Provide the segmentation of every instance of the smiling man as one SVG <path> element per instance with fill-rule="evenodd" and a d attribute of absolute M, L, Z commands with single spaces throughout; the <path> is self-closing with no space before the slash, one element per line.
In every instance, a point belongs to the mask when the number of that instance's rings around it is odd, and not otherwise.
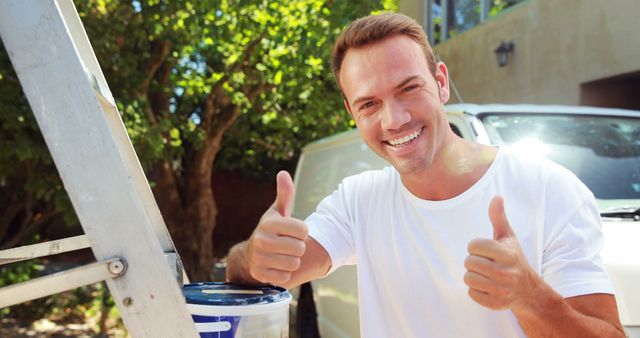
<path fill-rule="evenodd" d="M 315 212 L 304 221 L 291 218 L 294 185 L 286 172 L 279 173 L 277 180 L 278 193 L 274 205 L 265 213 L 250 239 L 234 247 L 229 254 L 227 276 L 230 281 L 250 284 L 269 283 L 290 287 L 327 275 L 343 264 L 357 264 L 362 336 L 370 337 L 623 337 L 612 286 L 599 256 L 602 240 L 600 221 L 593 194 L 570 172 L 546 160 L 524 158 L 508 150 L 468 142 L 456 136 L 450 129 L 443 107 L 449 98 L 448 72 L 445 64 L 436 61 L 422 28 L 410 18 L 397 14 L 383 14 L 357 19 L 345 29 L 335 44 L 333 69 L 345 99 L 345 106 L 354 119 L 364 141 L 391 165 L 385 169 L 365 172 L 345 179 L 334 193 L 323 200 Z"/>

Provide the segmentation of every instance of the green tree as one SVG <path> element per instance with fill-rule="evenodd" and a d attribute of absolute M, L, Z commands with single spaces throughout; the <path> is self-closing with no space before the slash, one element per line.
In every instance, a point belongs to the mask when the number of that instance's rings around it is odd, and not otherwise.
<path fill-rule="evenodd" d="M 0 44 L 0 214 L 0 250 L 13 247 L 33 237 L 40 230 L 53 222 L 60 221 L 63 215 L 67 216 L 68 223 L 75 222 L 75 216 L 71 210 L 69 202 L 53 164 L 52 160 L 26 100 L 21 90 L 18 79 L 13 71 L 7 53 Z"/>
<path fill-rule="evenodd" d="M 151 0 L 126 2 L 111 0 L 76 1 L 77 8 L 137 152 L 151 181 L 155 196 L 171 235 L 192 280 L 208 280 L 212 277 L 213 259 L 212 234 L 216 224 L 217 210 L 212 188 L 212 170 L 220 152 L 224 148 L 219 166 L 261 172 L 267 160 L 292 160 L 301 145 L 313 139 L 350 127 L 350 119 L 345 113 L 330 68 L 330 49 L 334 38 L 346 22 L 375 10 L 394 7 L 394 2 L 301 0 L 281 1 L 254 0 L 174 1 Z M 9 199 L 20 185 L 32 186 L 33 199 L 41 204 L 43 216 L 53 204 L 52 217 L 69 208 L 47 152 L 41 145 L 41 139 L 23 98 L 18 100 L 16 81 L 4 56 L 0 56 L 0 108 L 10 114 L 2 114 L 2 135 L 0 147 L 12 149 L 0 156 L 0 187 L 3 199 Z M 27 163 L 36 161 L 41 167 L 31 169 L 39 174 L 28 176 Z M 5 216 L 0 228 L 6 224 L 15 226 L 17 217 Z"/>

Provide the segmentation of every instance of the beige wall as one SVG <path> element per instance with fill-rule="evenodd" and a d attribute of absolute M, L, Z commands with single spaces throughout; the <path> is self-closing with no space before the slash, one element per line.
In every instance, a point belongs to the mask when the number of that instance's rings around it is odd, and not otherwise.
<path fill-rule="evenodd" d="M 451 75 L 465 102 L 482 103 L 501 102 L 506 103 L 581 104 L 581 84 L 640 71 L 640 0 L 529 0 L 476 27 L 434 47 L 435 52 L 448 64 Z M 515 51 L 511 56 L 507 67 L 498 67 L 494 52 L 501 40 L 515 42 Z M 418 22 L 422 22 L 422 0 L 400 0 L 400 11 L 415 18 Z M 640 76 L 636 74 L 639 81 L 633 82 L 635 93 L 640 97 Z"/>
<path fill-rule="evenodd" d="M 421 0 L 417 1 L 406 1 L 400 0 L 398 4 L 398 12 L 403 13 L 415 19 L 420 23 L 423 24 L 424 12 L 424 1 Z"/>

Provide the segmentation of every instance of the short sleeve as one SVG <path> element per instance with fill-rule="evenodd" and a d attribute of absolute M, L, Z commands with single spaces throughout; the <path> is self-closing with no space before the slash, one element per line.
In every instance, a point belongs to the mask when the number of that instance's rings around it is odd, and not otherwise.
<path fill-rule="evenodd" d="M 546 241 L 543 253 L 542 272 L 543 279 L 557 292 L 565 298 L 574 296 L 597 293 L 614 294 L 614 289 L 609 276 L 604 267 L 600 254 L 604 239 L 601 227 L 601 219 L 592 194 L 570 214 L 567 221 L 557 225 L 559 229 L 555 232 L 555 236 Z"/>
<path fill-rule="evenodd" d="M 355 199 L 351 195 L 348 188 L 349 184 L 344 181 L 339 185 L 338 189 L 321 201 L 316 210 L 305 221 L 309 228 L 309 235 L 317 241 L 326 250 L 330 257 L 331 261 L 331 267 L 327 275 L 333 272 L 339 267 L 343 265 L 352 265 L 356 263 L 355 248 L 352 229 L 353 219 L 349 203 L 353 203 Z"/>

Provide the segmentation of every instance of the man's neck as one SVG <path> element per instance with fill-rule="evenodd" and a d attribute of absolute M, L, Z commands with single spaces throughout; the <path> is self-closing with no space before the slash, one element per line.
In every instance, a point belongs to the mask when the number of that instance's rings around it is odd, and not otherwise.
<path fill-rule="evenodd" d="M 419 198 L 427 200 L 444 200 L 452 198 L 461 194 L 479 181 L 489 168 L 495 158 L 497 151 L 495 147 L 474 143 L 460 139 L 455 139 L 437 154 L 431 167 L 421 172 L 401 175 L 402 182 L 409 191 Z"/>

